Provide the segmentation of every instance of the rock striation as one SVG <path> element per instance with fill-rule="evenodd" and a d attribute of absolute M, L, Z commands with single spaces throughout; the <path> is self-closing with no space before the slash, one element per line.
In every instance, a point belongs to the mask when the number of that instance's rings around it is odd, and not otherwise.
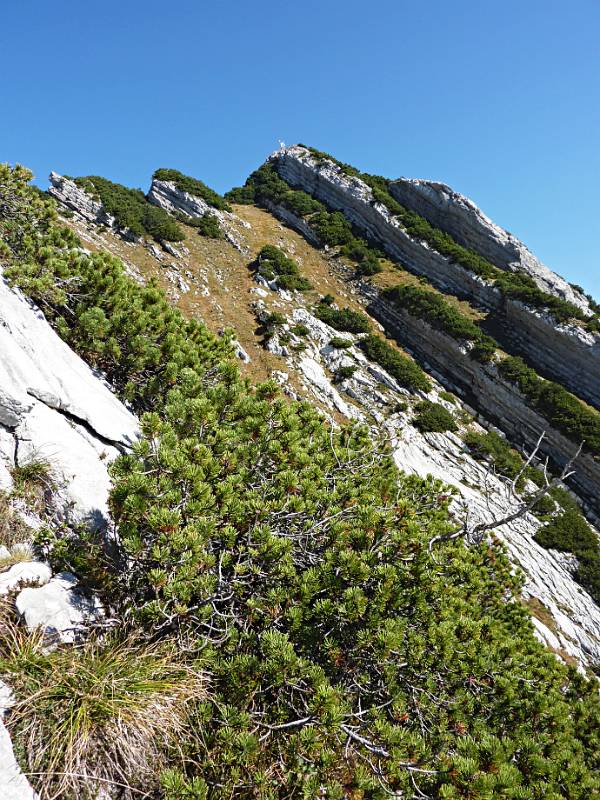
<path fill-rule="evenodd" d="M 49 177 L 50 184 L 48 190 L 49 194 L 61 204 L 77 214 L 80 218 L 97 225 L 102 225 L 112 229 L 121 236 L 129 241 L 138 241 L 142 238 L 134 234 L 127 228 L 119 228 L 114 217 L 106 211 L 102 203 L 80 187 L 72 180 L 52 171 Z"/>
<path fill-rule="evenodd" d="M 428 244 L 409 235 L 384 205 L 375 201 L 370 187 L 358 177 L 346 175 L 333 161 L 315 158 L 305 147 L 294 146 L 275 151 L 269 160 L 288 184 L 305 191 L 332 208 L 341 210 L 349 221 L 368 238 L 377 242 L 394 259 L 411 271 L 425 276 L 436 286 L 446 292 L 467 298 L 474 304 L 495 313 L 503 324 L 497 325 L 499 341 L 523 354 L 541 373 L 558 380 L 579 396 L 600 408 L 600 333 L 591 333 L 576 325 L 558 325 L 551 316 L 525 307 L 521 302 L 505 297 L 490 283 L 434 250 Z M 302 232 L 306 224 L 286 209 L 275 207 L 270 209 L 285 222 Z M 540 267 L 536 273 L 558 297 L 564 290 L 559 276 L 547 278 L 548 269 Z"/>
<path fill-rule="evenodd" d="M 57 490 L 52 500 L 58 517 L 65 519 L 83 521 L 102 527 L 106 524 L 109 481 L 107 466 L 119 453 L 130 447 L 137 437 L 138 427 L 136 418 L 111 392 L 107 384 L 58 337 L 41 313 L 17 291 L 10 288 L 0 275 L 0 477 L 5 489 L 10 487 L 10 470 L 34 461 L 42 461 L 48 465 Z"/>
<path fill-rule="evenodd" d="M 386 302 L 370 287 L 364 287 L 365 294 L 370 297 L 369 312 L 385 326 L 386 330 L 393 335 L 421 361 L 426 363 L 429 372 L 462 397 L 471 406 L 479 409 L 483 419 L 496 425 L 522 450 L 531 450 L 544 430 L 546 435 L 541 447 L 542 452 L 561 468 L 573 457 L 577 445 L 549 425 L 548 421 L 529 404 L 517 387 L 504 379 L 493 363 L 483 364 L 470 356 L 468 349 L 462 344 L 446 334 L 434 328 L 424 320 L 413 316 L 403 309 L 396 309 Z M 577 461 L 576 473 L 570 478 L 570 484 L 595 514 L 600 516 L 600 464 L 591 455 L 582 453 Z"/>
<path fill-rule="evenodd" d="M 410 404 L 426 397 L 456 412 L 456 408 L 444 398 L 436 381 L 430 393 L 412 395 L 381 367 L 370 362 L 357 346 L 361 337 L 344 332 L 344 337 L 354 345 L 339 350 L 329 343 L 339 333 L 298 304 L 291 312 L 290 323 L 285 326 L 294 344 L 293 324 L 302 324 L 309 332 L 303 340 L 307 348 L 298 354 L 290 349 L 286 356 L 289 371 L 298 371 L 310 392 L 327 409 L 334 409 L 349 419 L 356 419 L 371 425 L 376 437 L 382 432 L 391 444 L 398 467 L 403 471 L 440 480 L 456 489 L 457 495 L 451 509 L 458 519 L 463 518 L 467 508 L 471 524 L 503 518 L 514 510 L 515 503 L 502 479 L 489 466 L 474 459 L 460 437 L 452 433 L 422 433 L 411 424 Z M 547 613 L 542 619 L 533 618 L 537 636 L 564 660 L 572 660 L 584 668 L 600 664 L 600 609 L 587 592 L 580 587 L 572 576 L 573 564 L 563 554 L 541 548 L 533 539 L 542 524 L 533 514 L 527 514 L 516 521 L 498 528 L 496 532 L 505 544 L 512 562 L 521 568 L 525 576 L 524 600 L 542 604 Z M 355 366 L 353 376 L 334 385 L 332 377 L 341 366 Z M 457 357 L 450 341 L 439 345 L 450 359 Z M 415 339 L 429 340 L 430 330 L 415 327 Z M 505 396 L 498 403 L 499 414 L 503 403 L 518 402 L 507 395 L 509 387 L 504 387 Z M 434 374 L 437 366 L 432 349 L 429 363 Z M 285 384 L 289 373 L 279 372 L 275 377 Z M 385 318 L 386 327 L 393 323 Z"/>
<path fill-rule="evenodd" d="M 200 218 L 208 214 L 217 218 L 225 239 L 241 252 L 245 252 L 237 227 L 247 225 L 232 213 L 213 208 L 200 197 L 179 189 L 174 182 L 153 179 L 147 197 L 148 201 L 172 214 L 180 213 L 192 218 Z"/>
<path fill-rule="evenodd" d="M 570 284 L 539 261 L 519 239 L 509 232 L 497 225 L 479 209 L 473 201 L 443 183 L 416 179 L 401 178 L 391 183 L 389 189 L 393 197 L 404 206 L 422 216 L 435 226 L 448 233 L 462 245 L 475 251 L 499 268 L 508 271 L 523 272 L 530 276 L 542 290 L 572 303 L 591 315 L 588 301 L 583 293 L 573 288 Z"/>

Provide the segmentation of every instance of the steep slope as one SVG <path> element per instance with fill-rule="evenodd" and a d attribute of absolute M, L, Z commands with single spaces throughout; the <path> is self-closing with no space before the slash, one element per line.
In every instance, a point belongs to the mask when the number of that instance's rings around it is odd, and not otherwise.
<path fill-rule="evenodd" d="M 434 475 L 454 485 L 470 506 L 473 524 L 508 514 L 515 505 L 501 476 L 494 474 L 493 465 L 479 464 L 457 434 L 422 434 L 411 423 L 413 407 L 424 397 L 446 405 L 459 418 L 464 417 L 460 437 L 468 430 L 481 430 L 472 418 L 472 404 L 484 410 L 480 422 L 494 422 L 509 432 L 523 448 L 532 447 L 543 429 L 547 431 L 547 445 L 557 460 L 572 453 L 573 445 L 533 412 L 515 389 L 492 368 L 471 359 L 463 346 L 420 320 L 402 314 L 380 300 L 380 291 L 399 282 L 409 286 L 419 286 L 419 281 L 390 262 L 368 282 L 356 278 L 347 260 L 310 243 L 298 219 L 274 206 L 276 215 L 300 230 L 298 234 L 265 211 L 252 205 L 235 205 L 227 218 L 236 243 L 199 236 L 195 228 L 182 224 L 187 239 L 174 250 L 170 244 L 165 251 L 150 242 L 132 244 L 78 219 L 68 220 L 90 247 L 106 248 L 126 259 L 142 279 L 157 278 L 185 313 L 199 316 L 215 330 L 231 327 L 248 361 L 240 366 L 250 377 L 262 379 L 273 376 L 290 396 L 309 399 L 335 420 L 362 419 L 377 430 L 385 429 L 392 440 L 398 466 L 423 476 Z M 543 639 L 564 656 L 586 666 L 600 663 L 600 612 L 594 600 L 573 580 L 573 562 L 536 544 L 533 538 L 544 523 L 532 514 L 499 530 L 513 557 L 527 575 L 526 593 Z M 431 393 L 411 395 L 381 367 L 369 361 L 358 347 L 336 349 L 328 343 L 337 337 L 355 341 L 353 334 L 341 334 L 311 314 L 314 303 L 328 292 L 349 309 L 369 312 L 425 363 L 427 369 L 464 397 L 471 412 L 460 411 L 457 397 L 448 405 L 438 384 Z M 314 289 L 301 293 L 278 290 L 249 269 L 264 244 L 275 244 L 294 258 Z M 594 499 L 600 480 L 596 461 L 584 455 L 578 462 L 576 480 L 585 497 Z M 207 204 L 170 185 L 168 190 L 169 204 L 189 215 L 209 213 Z M 267 330 L 260 322 L 273 312 L 283 314 L 285 323 L 279 332 Z M 466 303 L 452 300 L 457 309 L 477 320 L 483 316 Z M 352 376 L 336 382 L 340 368 L 354 369 Z M 165 189 L 154 180 L 151 191 L 155 198 Z M 393 410 L 406 404 L 406 411 L 398 413 Z"/>
<path fill-rule="evenodd" d="M 387 207 L 365 181 L 353 174 L 347 174 L 343 167 L 326 157 L 317 156 L 305 147 L 290 147 L 274 153 L 269 162 L 289 185 L 302 190 L 333 209 L 340 209 L 352 224 L 381 247 L 407 269 L 425 276 L 444 291 L 463 296 L 503 318 L 504 324 L 495 326 L 494 330 L 509 337 L 510 345 L 516 348 L 544 373 L 557 378 L 569 388 L 591 403 L 598 404 L 600 395 L 600 335 L 575 324 L 560 324 L 543 309 L 543 298 L 538 298 L 541 309 L 524 308 L 518 292 L 507 294 L 481 270 L 473 271 L 455 259 L 445 255 L 423 239 L 410 234 L 396 213 L 397 209 Z M 549 302 L 554 296 L 564 303 L 564 284 L 556 276 L 553 280 Z M 586 316 L 590 314 L 586 299 L 577 294 L 573 313 L 584 307 Z M 548 270 L 536 267 L 533 271 L 539 281 L 548 283 Z M 574 296 L 574 290 L 570 290 L 569 297 Z M 483 237 L 476 242 L 488 241 Z"/>
<path fill-rule="evenodd" d="M 0 518 L 7 514 L 6 495 L 15 489 L 15 476 L 29 474 L 36 468 L 43 471 L 45 483 L 43 501 L 38 500 L 35 515 L 19 497 L 13 519 L 2 519 L 1 529 L 8 529 L 8 540 L 1 536 L 0 598 L 10 595 L 20 616 L 30 628 L 42 627 L 49 637 L 72 642 L 77 631 L 98 613 L 93 602 L 78 591 L 75 576 L 63 574 L 53 577 L 48 564 L 35 560 L 31 544 L 24 536 L 34 534 L 20 521 L 20 515 L 37 525 L 62 526 L 83 523 L 104 530 L 108 523 L 109 464 L 121 453 L 130 448 L 139 435 L 137 420 L 114 395 L 107 386 L 59 337 L 40 312 L 0 276 L 0 497 L 3 501 Z M 1 720 L 15 701 L 6 684 L 0 681 L 0 794 L 7 800 L 32 800 L 37 797 L 15 759 L 9 735 Z"/>
<path fill-rule="evenodd" d="M 591 316 L 590 301 L 579 288 L 574 287 L 539 261 L 519 239 L 493 222 L 468 198 L 442 183 L 422 180 L 402 178 L 389 183 L 390 194 L 399 202 L 422 216 L 435 226 L 448 233 L 462 245 L 479 253 L 500 269 L 516 272 L 523 272 L 531 276 L 541 290 L 557 296 L 577 306 Z"/>
<path fill-rule="evenodd" d="M 520 457 L 495 440 L 507 463 L 478 463 L 473 439 L 488 441 L 465 407 L 395 345 L 386 341 L 363 308 L 371 300 L 348 260 L 365 271 L 383 269 L 371 281 L 383 288 L 390 265 L 357 241 L 343 254 L 337 248 L 318 252 L 259 209 L 235 209 L 229 221 L 242 236 L 237 249 L 212 224 L 179 219 L 178 244 L 123 241 L 119 225 L 111 231 L 70 217 L 94 247 L 128 253 L 129 278 L 114 258 L 86 251 L 53 219 L 52 208 L 24 186 L 25 174 L 4 169 L 0 207 L 10 193 L 28 240 L 0 221 L 10 278 L 45 308 L 55 328 L 142 416 L 142 440 L 114 464 L 110 504 L 116 531 L 113 560 L 86 534 L 59 539 L 52 558 L 75 563 L 82 578 L 95 579 L 118 628 L 78 650 L 62 646 L 53 656 L 4 640 L 0 660 L 30 718 L 9 711 L 6 722 L 17 737 L 33 730 L 36 744 L 26 754 L 28 772 L 43 770 L 49 739 L 57 768 L 37 784 L 50 797 L 69 785 L 72 796 L 103 794 L 102 780 L 131 796 L 252 797 L 420 795 L 461 798 L 504 795 L 533 800 L 543 796 L 584 800 L 598 792 L 598 702 L 596 682 L 567 669 L 537 643 L 523 603 L 521 585 L 496 538 L 476 525 L 513 511 L 539 474 L 527 470 L 519 487 Z M 591 672 L 597 660 L 596 607 L 569 577 L 574 561 L 536 546 L 538 518 L 521 513 L 499 531 L 515 560 L 527 569 L 524 600 L 538 616 L 537 632 L 560 659 Z M 236 346 L 242 369 L 254 369 L 253 355 L 291 397 L 298 393 L 313 400 L 309 405 L 282 400 L 273 380 L 257 385 L 239 378 L 228 341 L 171 308 L 148 278 L 160 276 L 189 315 L 203 302 L 213 315 L 254 324 L 246 334 L 251 354 Z M 91 709 L 85 739 L 96 747 L 68 750 L 78 727 L 66 725 L 67 736 L 56 737 L 56 719 L 66 705 L 72 720 Z M 219 304 L 201 290 L 202 269 L 210 272 L 209 248 L 231 271 L 211 276 Z M 557 518 L 569 495 L 554 494 L 537 514 Z M 147 210 L 136 193 L 132 218 L 145 219 Z M 122 680 L 133 716 L 121 716 Z M 332 424 L 336 420 L 361 420 L 367 427 Z M 507 464 L 518 470 L 511 495 Z M 403 476 L 393 461 L 403 468 L 429 477 Z M 95 667 L 109 680 L 93 680 Z M 117 186 L 114 197 L 131 197 Z"/>
<path fill-rule="evenodd" d="M 34 462 L 47 462 L 61 491 L 57 497 L 57 513 L 68 519 L 89 520 L 99 525 L 106 524 L 109 480 L 106 466 L 120 453 L 131 447 L 137 436 L 137 420 L 115 397 L 107 386 L 55 333 L 38 310 L 32 307 L 23 296 L 8 287 L 2 278 L 0 284 L 0 451 L 0 488 L 11 489 L 10 470 Z"/>

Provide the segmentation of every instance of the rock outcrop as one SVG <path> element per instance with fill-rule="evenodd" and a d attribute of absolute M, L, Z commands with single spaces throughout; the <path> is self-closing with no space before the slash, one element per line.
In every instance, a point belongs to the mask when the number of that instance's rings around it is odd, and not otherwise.
<path fill-rule="evenodd" d="M 72 180 L 52 171 L 49 176 L 50 184 L 48 190 L 49 194 L 56 199 L 59 203 L 72 211 L 77 215 L 88 222 L 108 227 L 125 239 L 132 242 L 140 241 L 142 237 L 135 234 L 128 228 L 123 228 L 117 225 L 115 217 L 107 212 L 100 200 L 92 196 Z"/>
<path fill-rule="evenodd" d="M 200 197 L 179 189 L 174 182 L 153 179 L 147 197 L 148 201 L 172 214 L 180 213 L 192 218 L 200 218 L 208 214 L 216 217 L 226 240 L 240 251 L 244 251 L 240 236 L 236 228 L 245 225 L 237 216 L 232 213 L 213 208 Z"/>
<path fill-rule="evenodd" d="M 58 516 L 102 526 L 106 523 L 109 482 L 107 467 L 111 460 L 135 441 L 137 434 L 137 420 L 111 392 L 109 388 L 56 334 L 39 311 L 0 277 L 0 477 L 5 488 L 10 487 L 10 470 L 34 462 L 45 463 L 57 488 L 52 501 Z"/>
<path fill-rule="evenodd" d="M 379 243 L 386 252 L 410 271 L 426 276 L 434 285 L 446 292 L 467 298 L 474 304 L 497 314 L 506 323 L 497 326 L 499 340 L 526 356 L 540 372 L 561 382 L 579 396 L 596 406 L 600 407 L 600 334 L 587 332 L 577 325 L 558 325 L 551 316 L 525 307 L 518 301 L 505 297 L 488 282 L 434 250 L 426 243 L 409 235 L 384 205 L 375 201 L 370 187 L 359 178 L 347 175 L 332 161 L 316 158 L 305 147 L 293 146 L 276 151 L 270 158 L 280 175 L 289 185 L 302 189 L 332 208 L 341 210 L 349 221 L 367 237 Z M 272 211 L 288 224 L 302 232 L 306 224 L 286 209 L 273 206 Z M 565 290 L 558 276 L 544 278 L 549 287 L 554 280 L 553 294 L 562 297 Z M 539 280 L 549 272 L 540 267 L 537 272 Z M 518 326 L 511 324 L 518 318 Z"/>
<path fill-rule="evenodd" d="M 411 424 L 411 404 L 425 397 L 444 405 L 454 413 L 458 409 L 441 396 L 439 384 L 427 395 L 421 392 L 414 395 L 404 389 L 382 368 L 370 362 L 357 346 L 361 337 L 344 332 L 344 338 L 354 344 L 341 350 L 330 345 L 337 332 L 301 305 L 292 311 L 289 323 L 284 328 L 290 336 L 290 345 L 297 343 L 293 331 L 294 325 L 301 324 L 309 332 L 303 339 L 306 348 L 298 354 L 290 348 L 286 357 L 289 369 L 299 372 L 309 390 L 325 408 L 334 409 L 343 416 L 372 424 L 375 437 L 383 432 L 392 445 L 396 462 L 402 471 L 439 479 L 459 492 L 451 508 L 458 519 L 463 519 L 467 507 L 471 525 L 505 517 L 515 509 L 515 502 L 502 479 L 489 466 L 474 459 L 460 437 L 455 434 L 422 433 Z M 586 667 L 600 665 L 600 609 L 586 591 L 574 580 L 572 560 L 563 554 L 541 548 L 533 538 L 543 523 L 530 513 L 496 530 L 507 548 L 510 558 L 525 574 L 524 599 L 544 607 L 543 619 L 533 618 L 538 637 L 562 658 Z M 505 413 L 509 413 L 510 404 L 518 404 L 519 398 L 508 395 L 512 387 L 501 387 L 498 414 L 506 401 Z M 536 424 L 517 408 L 514 425 L 533 432 Z M 356 369 L 351 377 L 334 385 L 332 377 L 342 367 L 351 365 Z M 438 333 L 419 326 L 416 320 L 415 339 L 427 342 Z M 453 361 L 457 356 L 450 343 L 440 343 L 439 347 L 447 347 L 446 356 Z M 435 375 L 437 365 L 432 348 L 429 365 Z M 399 320 L 391 320 L 382 314 L 386 327 L 400 324 Z M 288 374 L 280 372 L 275 377 L 285 384 Z M 552 438 L 552 447 L 558 447 L 557 440 Z"/>
<path fill-rule="evenodd" d="M 512 234 L 496 224 L 480 210 L 473 201 L 442 183 L 424 180 L 402 178 L 390 183 L 390 193 L 398 202 L 422 216 L 434 225 L 448 233 L 458 242 L 482 255 L 493 264 L 503 270 L 523 272 L 532 277 L 540 289 L 575 304 L 582 310 L 591 315 L 587 298 L 536 258 L 522 242 Z"/>
<path fill-rule="evenodd" d="M 16 761 L 10 736 L 3 722 L 3 718 L 14 703 L 14 699 L 11 689 L 0 680 L 0 789 L 2 800 L 37 800 L 38 796 L 34 791 Z"/>
<path fill-rule="evenodd" d="M 44 641 L 49 645 L 73 643 L 83 635 L 90 623 L 96 621 L 101 615 L 100 605 L 94 597 L 82 591 L 78 586 L 78 580 L 72 573 L 58 573 L 42 586 L 24 588 L 15 599 L 15 607 L 24 622 L 30 630 L 41 629 L 44 633 Z"/>
<path fill-rule="evenodd" d="M 504 379 L 493 364 L 484 364 L 471 357 L 466 347 L 459 342 L 428 324 L 425 320 L 414 317 L 404 310 L 392 307 L 369 287 L 364 287 L 365 294 L 371 299 L 369 310 L 399 341 L 427 365 L 427 369 L 443 383 L 464 398 L 469 405 L 479 410 L 482 419 L 497 425 L 521 450 L 532 450 L 542 432 L 546 434 L 540 450 L 561 468 L 573 457 L 577 446 L 549 424 L 547 420 L 530 405 L 517 387 Z M 578 458 L 576 472 L 570 479 L 570 484 L 596 515 L 600 516 L 600 463 L 588 454 L 584 453 Z"/>

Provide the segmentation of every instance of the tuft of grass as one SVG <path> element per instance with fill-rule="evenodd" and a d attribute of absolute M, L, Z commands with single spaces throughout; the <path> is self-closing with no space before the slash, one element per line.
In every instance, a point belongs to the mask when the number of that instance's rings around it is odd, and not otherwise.
<path fill-rule="evenodd" d="M 13 689 L 17 699 L 7 718 L 7 724 L 18 749 L 24 771 L 33 777 L 41 798 L 95 798 L 100 789 L 118 789 L 120 798 L 132 798 L 157 786 L 162 772 L 190 724 L 192 707 L 207 698 L 207 679 L 205 674 L 183 663 L 175 647 L 164 643 L 150 644 L 133 639 L 108 638 L 103 641 L 91 638 L 80 648 L 68 647 L 45 653 L 41 634 L 29 634 L 5 616 L 0 622 L 3 634 L 0 638 L 0 673 Z"/>
<path fill-rule="evenodd" d="M 10 496 L 4 492 L 0 492 L 0 544 L 6 547 L 10 550 L 14 544 L 29 541 L 32 537 L 33 531 L 23 520 L 17 512 L 11 502 Z M 21 559 L 11 560 L 10 565 Z M 7 565 L 0 564 L 0 569 Z"/>
<path fill-rule="evenodd" d="M 23 499 L 32 511 L 39 513 L 45 509 L 47 494 L 53 491 L 56 487 L 56 481 L 52 473 L 51 465 L 46 461 L 33 456 L 27 461 L 14 467 L 11 472 L 13 483 L 13 496 Z"/>

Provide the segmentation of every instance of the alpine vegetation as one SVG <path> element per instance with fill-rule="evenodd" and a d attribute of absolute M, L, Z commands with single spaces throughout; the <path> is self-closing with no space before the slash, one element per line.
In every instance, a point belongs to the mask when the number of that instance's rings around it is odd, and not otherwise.
<path fill-rule="evenodd" d="M 3 609 L 0 675 L 11 687 L 16 701 L 5 717 L 21 767 L 43 798 L 141 797 L 198 800 L 326 798 L 332 800 L 403 798 L 505 798 L 512 800 L 587 800 L 600 794 L 600 703 L 596 680 L 560 660 L 539 642 L 521 594 L 524 578 L 494 534 L 469 541 L 451 509 L 455 491 L 438 479 L 400 472 L 389 439 L 362 421 L 337 420 L 296 396 L 282 378 L 254 379 L 235 363 L 233 332 L 215 333 L 188 307 L 175 308 L 157 280 L 138 283 L 114 254 L 85 251 L 77 234 L 58 219 L 56 204 L 33 189 L 27 169 L 2 166 L 0 170 L 0 257 L 5 278 L 32 300 L 68 345 L 92 366 L 140 419 L 140 437 L 110 465 L 112 534 L 79 526 L 40 529 L 36 541 L 54 570 L 73 572 L 101 601 L 106 616 L 80 645 L 60 644 L 53 650 L 18 623 L 9 602 Z M 272 307 L 277 325 L 308 341 L 316 329 L 322 333 L 321 349 L 334 352 L 338 373 L 353 382 L 359 362 L 387 372 L 414 405 L 414 430 L 425 436 L 458 438 L 459 413 L 433 400 L 435 381 L 417 363 L 373 331 L 374 323 L 348 292 L 342 308 L 327 294 L 288 323 L 287 308 Z M 355 261 L 352 280 L 378 280 L 383 259 L 340 212 L 286 184 L 270 162 L 226 198 L 230 204 L 278 204 L 306 219 L 335 259 Z M 252 239 L 261 294 L 252 294 L 254 306 L 270 293 L 282 304 L 289 289 L 298 303 L 314 283 L 279 241 L 259 244 Z M 414 316 L 426 308 L 436 328 L 467 339 L 481 350 L 473 359 L 488 363 L 496 351 L 485 334 L 421 293 L 392 291 L 390 302 L 409 305 Z M 548 406 L 543 387 L 514 369 L 509 375 L 533 404 Z M 177 172 L 160 170 L 158 174 L 222 209 L 223 205 Z M 320 350 L 313 343 L 296 357 L 309 375 Z M 556 522 L 545 531 L 548 542 L 566 541 Z M 138 213 L 118 195 L 129 228 Z M 554 392 L 554 407 L 580 400 Z M 47 476 L 39 465 L 28 478 L 44 481 Z M 243 280 L 252 281 L 244 258 Z M 98 193 L 105 185 L 90 178 Z"/>

